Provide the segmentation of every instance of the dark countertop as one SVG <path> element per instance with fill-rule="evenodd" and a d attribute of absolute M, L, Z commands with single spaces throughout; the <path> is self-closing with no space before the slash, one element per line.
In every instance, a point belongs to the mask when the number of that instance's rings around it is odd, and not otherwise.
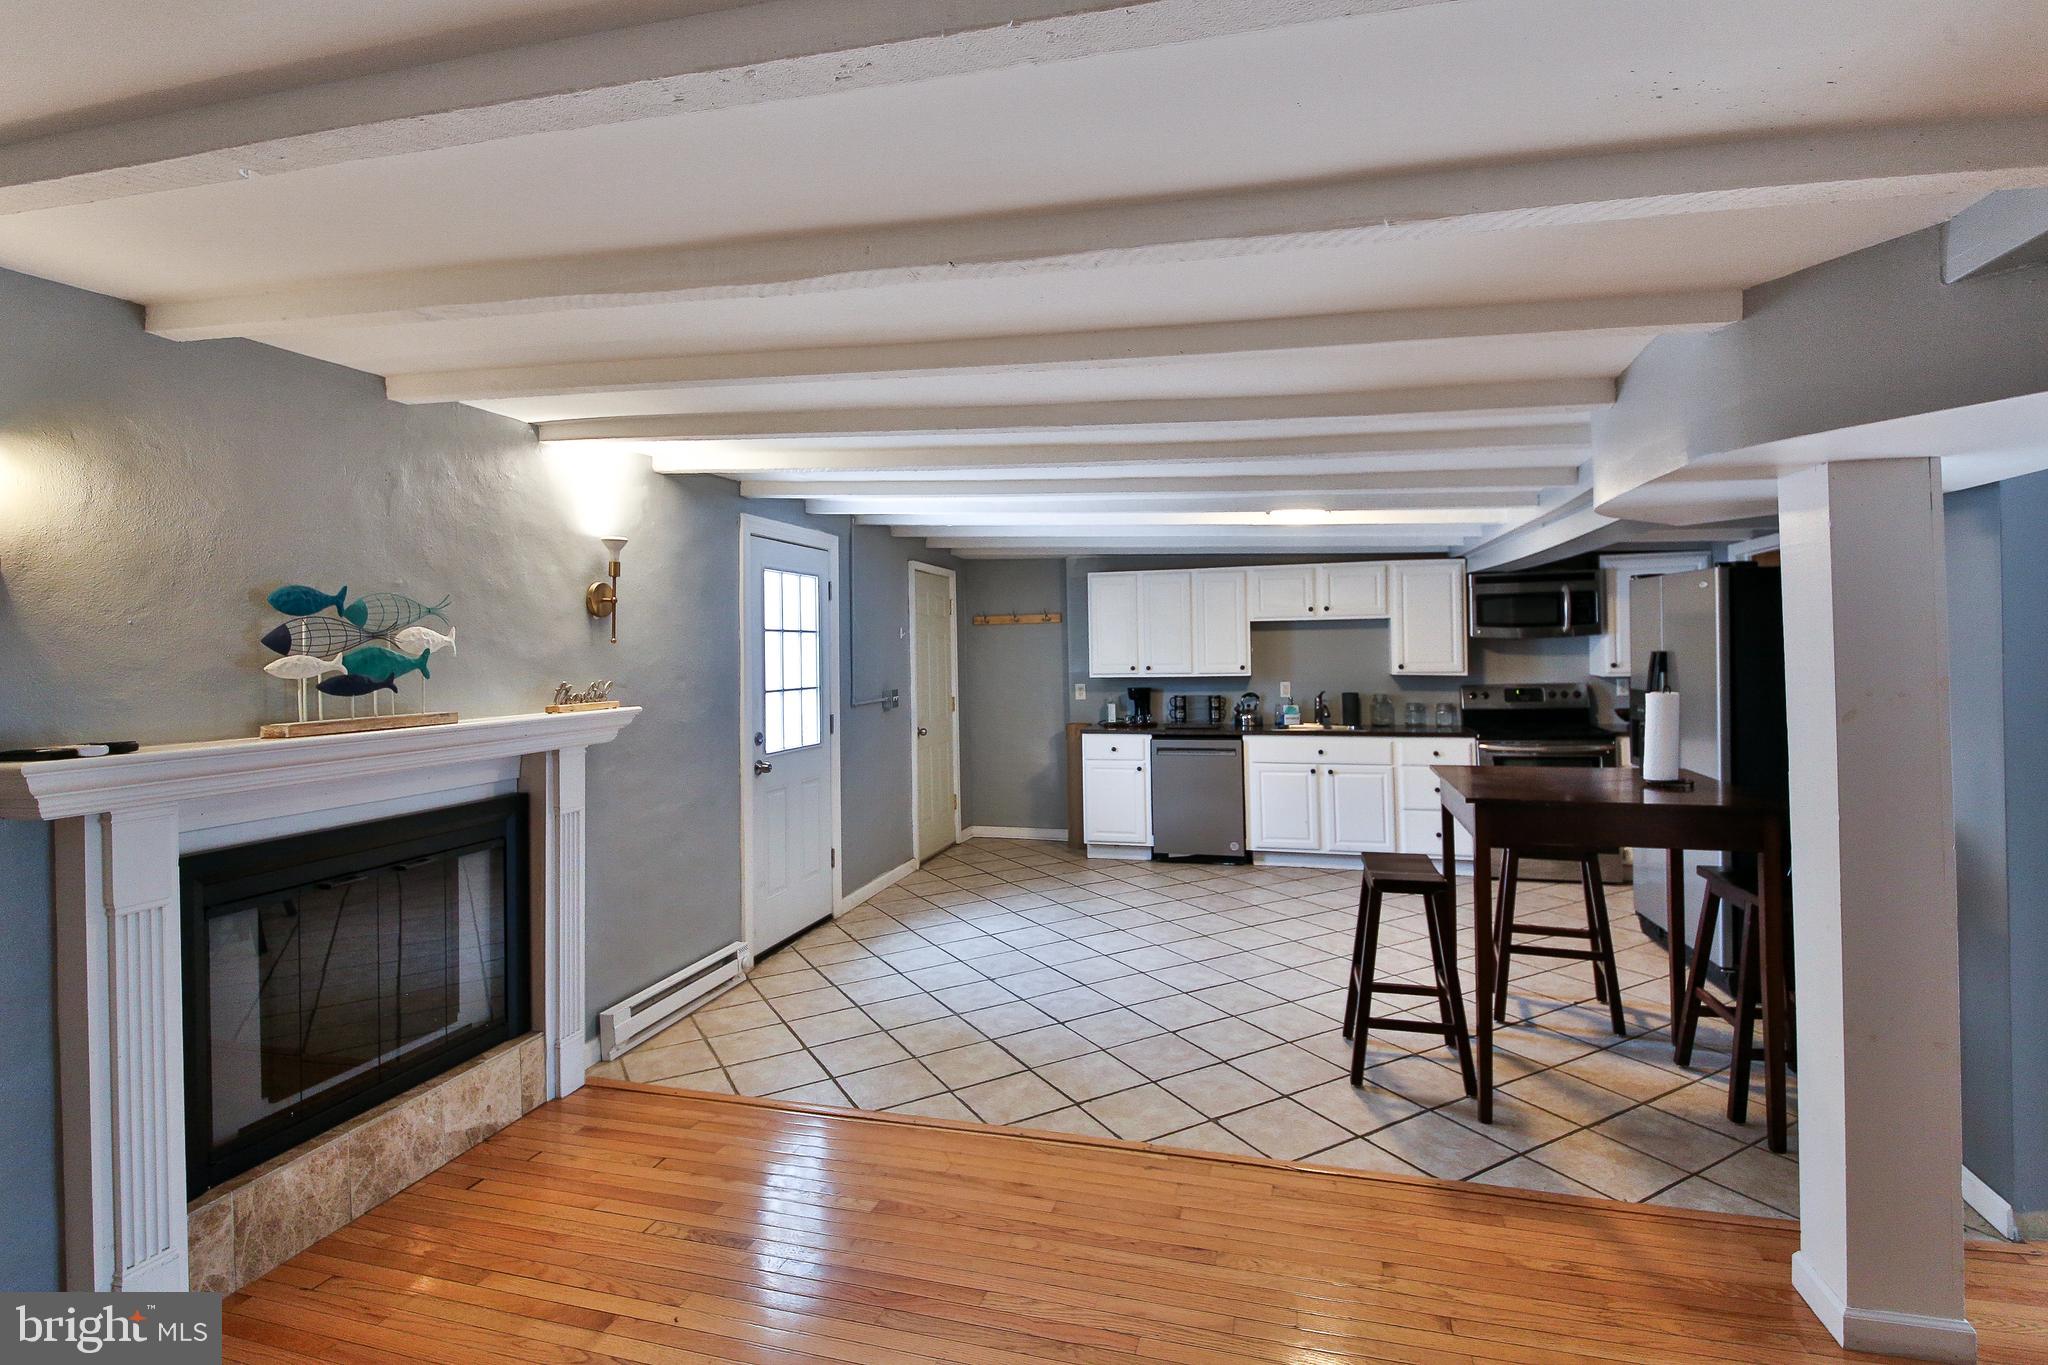
<path fill-rule="evenodd" d="M 1084 726 L 1083 734 L 1138 734 L 1161 738 L 1207 739 L 1282 736 L 1308 738 L 1475 738 L 1474 732 L 1462 728 L 1454 730 L 1387 728 L 1362 728 L 1354 730 L 1279 729 L 1269 728 L 1243 732 L 1233 727 L 1215 727 L 1204 725 L 1107 726 L 1098 723 Z"/>

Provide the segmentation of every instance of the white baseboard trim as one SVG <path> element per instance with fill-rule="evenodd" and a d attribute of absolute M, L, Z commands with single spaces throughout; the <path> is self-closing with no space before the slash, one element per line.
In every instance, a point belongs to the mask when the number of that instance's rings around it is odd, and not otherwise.
<path fill-rule="evenodd" d="M 1965 1166 L 1961 1173 L 1962 1193 L 1965 1203 L 1987 1221 L 2003 1237 L 2010 1241 L 2024 1240 L 2020 1221 L 2011 1205 Z"/>
<path fill-rule="evenodd" d="M 884 873 L 862 886 L 840 897 L 834 909 L 835 918 L 876 895 L 917 870 L 919 863 L 913 858 Z"/>
<path fill-rule="evenodd" d="M 1066 829 L 977 825 L 966 827 L 961 833 L 962 840 L 982 838 L 1051 841 L 1065 842 L 1069 834 Z"/>
<path fill-rule="evenodd" d="M 1977 1361 L 1977 1334 L 1966 1318 L 1946 1318 L 1873 1309 L 1853 1308 L 1846 1304 L 1813 1268 L 1802 1250 L 1792 1257 L 1792 1282 L 1816 1316 L 1845 1349 L 1931 1361 L 1968 1363 Z"/>
<path fill-rule="evenodd" d="M 1129 861 L 1150 861 L 1152 857 L 1151 847 L 1147 846 L 1088 844 L 1085 848 L 1085 857 L 1092 859 Z"/>

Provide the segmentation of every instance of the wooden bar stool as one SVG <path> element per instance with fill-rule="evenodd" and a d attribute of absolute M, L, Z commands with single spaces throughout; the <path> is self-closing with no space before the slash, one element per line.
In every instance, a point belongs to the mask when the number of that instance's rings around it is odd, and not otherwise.
<path fill-rule="evenodd" d="M 1501 878 L 1495 934 L 1496 959 L 1494 1020 L 1505 1025 L 1511 961 L 1514 955 L 1592 962 L 1595 998 L 1609 1007 L 1613 1033 L 1625 1036 L 1626 1030 L 1606 901 L 1597 854 L 1513 848 L 1506 851 Z M 1525 853 L 1532 858 L 1579 863 L 1587 923 L 1586 929 L 1515 924 L 1515 903 L 1520 861 Z M 1517 943 L 1516 935 L 1529 939 L 1561 938 L 1585 941 L 1584 948 L 1569 948 L 1541 942 Z"/>
<path fill-rule="evenodd" d="M 1790 1062 L 1794 1032 L 1793 997 L 1782 971 L 1790 952 L 1789 914 L 1770 924 L 1761 897 L 1718 866 L 1699 869 L 1704 882 L 1700 919 L 1694 938 L 1679 1019 L 1675 1023 L 1675 1058 L 1680 1065 L 1689 1065 L 1702 1011 L 1709 1011 L 1730 1024 L 1734 1032 L 1727 1111 L 1729 1121 L 1746 1125 L 1756 1019 L 1762 1014 L 1765 1038 L 1768 1146 L 1777 1153 L 1788 1147 L 1788 1119 L 1783 1102 L 1783 1072 Z M 1707 969 L 1720 911 L 1724 905 L 1740 915 L 1733 999 L 1723 1000 L 1707 982 Z M 1774 935 L 1778 952 L 1763 953 L 1765 934 Z M 1775 1012 L 1765 1002 L 1783 1000 L 1784 1010 Z M 1766 978 L 1767 964 L 1776 969 L 1776 978 Z"/>
<path fill-rule="evenodd" d="M 1477 1081 L 1456 958 L 1455 904 L 1449 883 L 1427 856 L 1416 854 L 1364 853 L 1363 873 L 1343 1032 L 1353 1042 L 1351 1080 L 1355 1086 L 1362 1083 L 1369 1028 L 1440 1035 L 1456 1049 L 1466 1094 L 1477 1095 Z M 1413 894 L 1422 897 L 1435 980 L 1432 987 L 1375 978 L 1383 900 L 1386 894 Z M 1431 1023 L 1416 1018 L 1372 1016 L 1372 999 L 1375 994 L 1427 996 L 1436 999 L 1441 1022 Z"/>

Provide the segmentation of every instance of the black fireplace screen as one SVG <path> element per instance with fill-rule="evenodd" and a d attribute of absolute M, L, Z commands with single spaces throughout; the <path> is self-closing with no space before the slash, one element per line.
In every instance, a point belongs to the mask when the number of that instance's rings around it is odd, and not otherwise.
<path fill-rule="evenodd" d="M 523 797 L 506 798 L 188 857 L 183 861 L 188 1183 L 193 1196 L 525 1030 L 527 1009 Z"/>

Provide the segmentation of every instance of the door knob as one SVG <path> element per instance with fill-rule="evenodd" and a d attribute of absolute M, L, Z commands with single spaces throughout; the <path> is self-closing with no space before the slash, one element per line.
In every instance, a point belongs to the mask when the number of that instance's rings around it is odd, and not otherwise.
<path fill-rule="evenodd" d="M 773 764 L 759 759 L 753 763 L 753 770 L 756 775 L 765 775 L 773 771 Z"/>
<path fill-rule="evenodd" d="M 924 737 L 928 735 L 928 731 L 926 727 L 918 727 L 916 732 L 918 737 Z"/>

